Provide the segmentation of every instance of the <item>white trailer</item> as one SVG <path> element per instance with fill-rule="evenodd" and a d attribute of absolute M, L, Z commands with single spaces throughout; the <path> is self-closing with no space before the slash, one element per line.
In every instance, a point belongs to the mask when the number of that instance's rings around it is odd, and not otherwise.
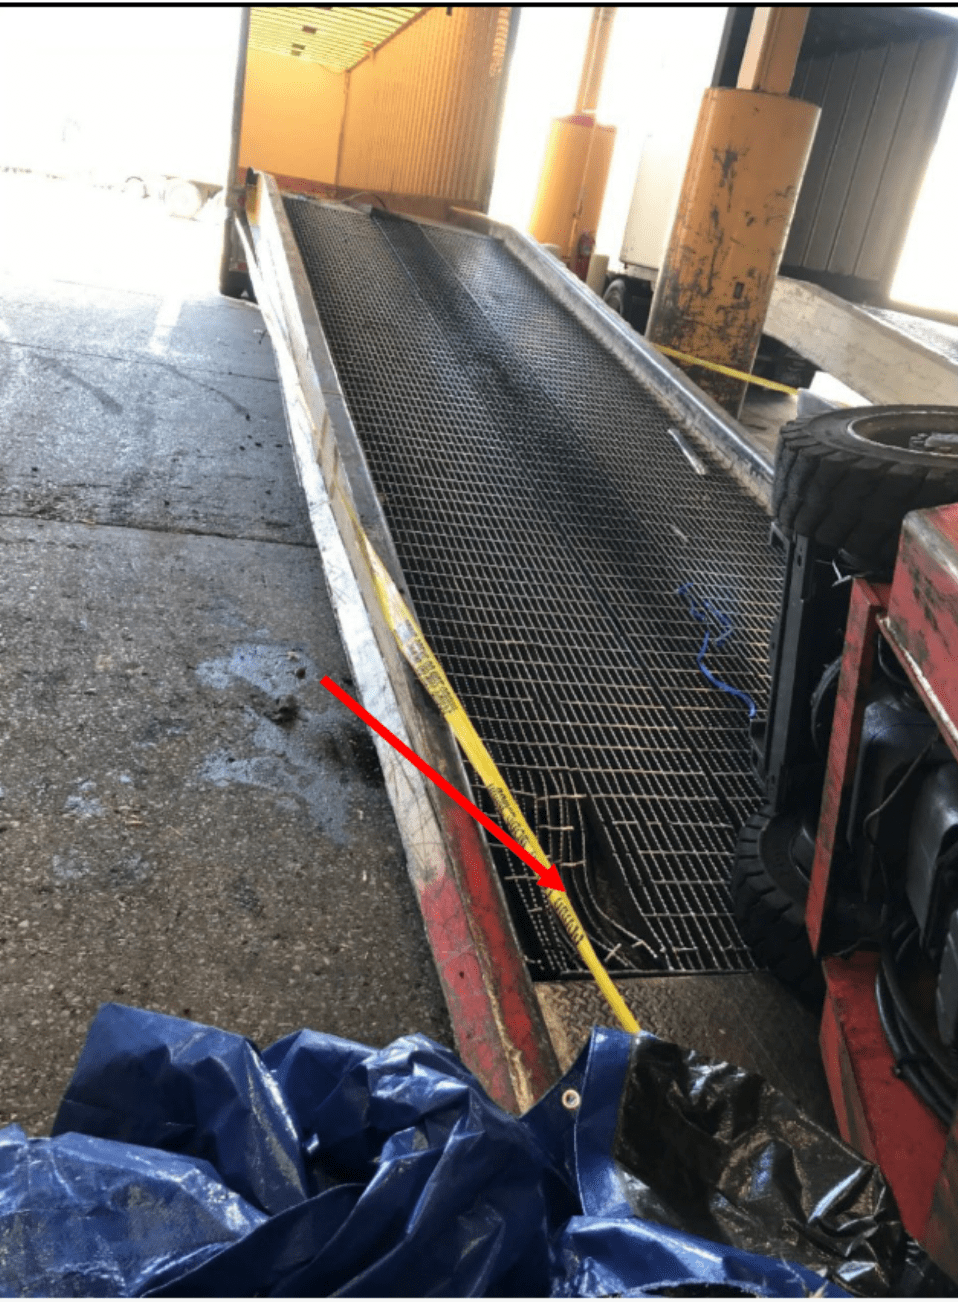
<path fill-rule="evenodd" d="M 191 217 L 224 184 L 230 143 L 230 120 L 240 7 L 143 8 L 113 6 L 102 8 L 12 8 L 0 13 L 0 167 L 84 180 L 100 185 L 127 187 L 133 193 L 158 197 L 177 215 Z"/>

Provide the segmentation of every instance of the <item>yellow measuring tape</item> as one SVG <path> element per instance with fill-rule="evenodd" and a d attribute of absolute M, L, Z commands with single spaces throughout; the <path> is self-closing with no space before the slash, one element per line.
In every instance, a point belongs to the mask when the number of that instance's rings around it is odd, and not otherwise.
<path fill-rule="evenodd" d="M 383 614 L 401 652 L 449 724 L 457 740 L 492 797 L 503 823 L 511 836 L 546 868 L 551 865 L 460 702 L 442 668 L 380 558 L 347 504 L 365 551 L 370 573 Z M 631 1034 L 639 1034 L 640 1027 L 596 953 L 566 893 L 542 886 L 543 893 L 597 984 L 620 1025 Z"/>
<path fill-rule="evenodd" d="M 663 353 L 682 361 L 704 367 L 722 374 L 765 388 L 789 394 L 794 396 L 798 393 L 797 389 L 780 383 L 755 376 L 723 365 L 698 358 L 667 346 L 656 343 L 653 346 Z"/>

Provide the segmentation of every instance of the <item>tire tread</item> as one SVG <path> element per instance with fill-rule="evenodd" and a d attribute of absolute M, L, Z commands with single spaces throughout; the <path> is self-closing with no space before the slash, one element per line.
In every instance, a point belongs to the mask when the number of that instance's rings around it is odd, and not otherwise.
<path fill-rule="evenodd" d="M 742 935 L 756 960 L 811 1006 L 820 1007 L 824 994 L 824 982 L 820 965 L 812 954 L 805 925 L 805 897 L 789 891 L 772 875 L 761 857 L 761 835 L 775 816 L 769 806 L 765 806 L 746 822 L 739 835 L 736 858 L 732 871 L 731 884 L 734 914 Z"/>
<path fill-rule="evenodd" d="M 785 533 L 807 536 L 884 578 L 893 570 L 902 520 L 909 511 L 958 501 L 958 457 L 936 458 L 945 464 L 931 465 L 929 456 L 876 443 L 872 452 L 846 430 L 847 423 L 862 411 L 845 411 L 787 423 L 780 432 L 772 499 L 773 512 Z"/>

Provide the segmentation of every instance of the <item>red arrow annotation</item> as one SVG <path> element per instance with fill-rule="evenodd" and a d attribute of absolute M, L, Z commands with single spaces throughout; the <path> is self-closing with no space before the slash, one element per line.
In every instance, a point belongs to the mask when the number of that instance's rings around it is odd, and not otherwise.
<path fill-rule="evenodd" d="M 320 683 L 359 718 L 375 731 L 405 758 L 495 837 L 533 869 L 541 887 L 560 891 L 565 890 L 555 865 L 543 865 L 537 858 L 463 795 L 437 771 L 427 763 L 328 676 L 324 676 Z"/>

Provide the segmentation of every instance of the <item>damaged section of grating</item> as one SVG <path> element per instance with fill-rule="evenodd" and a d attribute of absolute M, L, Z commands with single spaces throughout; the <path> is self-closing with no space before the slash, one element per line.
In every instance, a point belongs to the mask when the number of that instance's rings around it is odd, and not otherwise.
<path fill-rule="evenodd" d="M 733 634 L 709 657 L 712 674 L 763 702 L 767 694 L 767 643 L 782 584 L 779 563 L 766 546 L 767 520 L 755 502 L 716 465 L 708 476 L 697 474 L 668 432 L 676 420 L 494 239 L 288 198 L 286 207 L 352 416 L 424 631 L 551 859 L 556 862 L 601 957 L 618 973 L 741 971 L 752 965 L 730 915 L 727 881 L 736 831 L 759 797 L 748 764 L 748 716 L 739 702 L 712 689 L 696 667 L 702 632 L 678 590 L 686 583 L 732 622 Z M 579 975 L 578 965 L 530 879 L 493 846 L 531 972 L 539 980 Z"/>

